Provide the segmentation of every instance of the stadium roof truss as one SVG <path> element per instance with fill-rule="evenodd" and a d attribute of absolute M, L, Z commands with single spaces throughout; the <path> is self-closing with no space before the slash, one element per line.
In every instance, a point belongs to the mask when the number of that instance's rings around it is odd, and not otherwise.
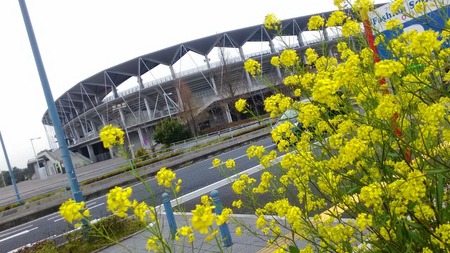
<path fill-rule="evenodd" d="M 267 42 L 271 43 L 274 38 L 278 36 L 297 36 L 301 41 L 301 32 L 308 31 L 307 26 L 308 21 L 312 15 L 320 15 L 326 18 L 333 12 L 322 13 L 282 20 L 282 32 L 267 29 L 262 25 L 257 25 L 225 32 L 190 41 L 171 46 L 151 53 L 145 54 L 99 72 L 75 85 L 63 94 L 55 101 L 59 117 L 63 125 L 69 124 L 78 124 L 86 126 L 86 121 L 81 118 L 89 111 L 94 111 L 97 115 L 103 125 L 108 121 L 108 113 L 112 113 L 111 106 L 105 98 L 111 93 L 114 100 L 120 98 L 126 103 L 126 95 L 119 96 L 117 89 L 120 85 L 132 77 L 136 77 L 138 81 L 139 91 L 148 89 L 142 83 L 141 76 L 160 65 L 164 65 L 169 67 L 174 74 L 172 66 L 186 54 L 190 51 L 206 57 L 215 47 L 232 48 L 240 48 L 248 42 Z M 168 103 L 167 97 L 176 105 L 176 103 L 166 95 L 172 93 L 172 91 L 167 91 L 163 83 L 152 87 L 154 89 L 156 100 L 153 105 L 146 105 L 151 107 L 155 107 L 157 103 L 163 102 Z M 42 119 L 43 124 L 48 125 L 53 125 L 47 110 Z M 127 105 L 128 112 L 133 112 L 131 106 Z M 141 107 L 143 106 L 140 101 L 136 106 Z"/>

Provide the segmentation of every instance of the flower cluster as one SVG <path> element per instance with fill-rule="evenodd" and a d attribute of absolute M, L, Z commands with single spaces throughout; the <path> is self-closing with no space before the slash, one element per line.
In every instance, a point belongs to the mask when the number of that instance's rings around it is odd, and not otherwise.
<path fill-rule="evenodd" d="M 124 132 L 121 128 L 117 127 L 114 126 L 110 124 L 103 127 L 99 135 L 104 147 L 106 148 L 110 148 L 115 146 L 124 144 Z"/>
<path fill-rule="evenodd" d="M 176 175 L 172 170 L 168 169 L 165 167 L 164 167 L 160 169 L 157 174 L 156 177 L 158 184 L 168 188 L 172 186 L 172 181 L 176 179 Z"/>
<path fill-rule="evenodd" d="M 83 223 L 79 223 L 85 219 L 87 219 L 90 215 L 89 209 L 85 209 L 85 203 L 84 201 L 80 202 L 76 202 L 72 199 L 69 199 L 62 204 L 59 209 L 60 214 L 64 219 L 70 223 L 77 222 L 74 227 L 79 227 Z"/>
<path fill-rule="evenodd" d="M 356 45 L 346 37 L 364 39 L 360 19 L 348 16 L 342 10 L 345 5 L 351 5 L 353 11 L 364 18 L 374 6 L 372 0 L 334 1 L 339 10 L 331 14 L 327 20 L 320 16 L 312 16 L 308 23 L 308 30 L 320 30 L 341 25 L 343 37 L 337 44 L 335 54 L 330 54 L 327 47 L 321 53 L 319 47 L 304 50 L 306 66 L 288 49 L 271 59 L 271 64 L 285 71 L 284 83 L 292 92 L 278 92 L 265 98 L 265 110 L 273 118 L 277 118 L 288 109 L 298 111 L 297 124 L 303 126 L 299 130 L 289 121 L 278 124 L 270 132 L 278 150 L 267 152 L 263 147 L 253 146 L 247 149 L 247 157 L 259 160 L 263 170 L 259 179 L 243 174 L 231 184 L 238 197 L 231 205 L 236 208 L 252 208 L 257 216 L 256 227 L 273 240 L 282 237 L 292 246 L 300 238 L 310 242 L 299 252 L 355 252 L 382 251 L 445 252 L 450 246 L 450 206 L 448 174 L 450 170 L 448 144 L 450 140 L 449 57 L 448 40 L 448 25 L 441 30 L 403 31 L 402 23 L 395 19 L 386 22 L 386 29 L 393 31 L 390 40 L 380 34 L 376 34 L 377 45 L 383 45 L 389 56 L 379 60 L 376 51 Z M 435 1 L 417 1 L 412 14 L 425 12 L 434 5 L 440 5 Z M 404 1 L 396 0 L 390 5 L 393 13 L 404 9 Z M 269 220 L 267 216 L 281 217 L 286 223 Z M 307 103 L 298 101 L 297 97 L 309 99 Z M 285 250 L 285 246 L 279 244 L 279 251 Z M 264 199 L 267 194 L 271 196 L 270 200 Z M 283 234 L 282 229 L 290 231 Z M 284 155 L 280 160 L 278 154 Z"/>
<path fill-rule="evenodd" d="M 246 106 L 247 106 L 247 103 L 245 99 L 240 99 L 235 102 L 235 107 L 238 112 L 242 112 L 244 111 Z"/>
<path fill-rule="evenodd" d="M 216 218 L 216 216 L 213 211 L 215 206 L 212 205 L 211 201 L 208 196 L 204 195 L 203 195 L 201 199 L 202 204 L 197 204 L 195 209 L 193 210 L 192 211 L 192 216 L 191 220 L 193 229 L 198 230 L 200 234 L 208 234 L 209 229 L 213 224 L 213 223 Z"/>
<path fill-rule="evenodd" d="M 265 16 L 264 23 L 264 27 L 270 30 L 275 30 L 277 31 L 281 29 L 281 20 L 277 18 L 275 14 L 269 14 Z"/>
<path fill-rule="evenodd" d="M 107 195 L 107 210 L 110 211 L 117 216 L 123 218 L 128 216 L 127 212 L 130 207 L 132 206 L 132 201 L 131 203 L 130 198 L 132 194 L 132 188 L 128 187 L 124 189 L 121 187 L 116 186 L 112 189 L 111 189 Z"/>
<path fill-rule="evenodd" d="M 257 61 L 253 59 L 248 59 L 244 64 L 244 68 L 252 77 L 256 77 L 258 75 L 262 73 L 261 66 L 261 64 Z"/>

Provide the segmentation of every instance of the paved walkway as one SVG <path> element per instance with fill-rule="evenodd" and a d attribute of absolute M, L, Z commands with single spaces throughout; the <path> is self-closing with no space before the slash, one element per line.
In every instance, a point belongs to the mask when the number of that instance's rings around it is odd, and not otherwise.
<path fill-rule="evenodd" d="M 200 235 L 197 231 L 195 234 L 195 240 L 192 245 L 185 243 L 170 239 L 169 229 L 167 221 L 163 215 L 162 224 L 165 228 L 164 233 L 165 238 L 168 238 L 169 242 L 173 246 L 174 252 L 190 252 L 207 253 L 225 252 L 248 253 L 265 253 L 272 252 L 278 248 L 274 245 L 270 246 L 267 245 L 267 237 L 263 235 L 256 235 L 250 232 L 257 232 L 258 230 L 255 225 L 256 217 L 253 215 L 233 215 L 230 219 L 228 226 L 230 233 L 232 245 L 226 248 L 222 243 L 220 248 L 214 240 L 206 242 L 205 240 L 205 235 Z M 137 233 L 121 242 L 121 245 L 115 245 L 98 250 L 99 253 L 120 253 L 124 252 L 147 253 L 146 244 L 148 239 L 151 235 L 150 231 L 144 230 L 144 231 Z M 187 224 L 186 218 L 179 214 L 175 214 L 176 223 L 178 228 Z M 238 237 L 235 232 L 238 226 L 241 227 L 242 235 Z M 299 247 L 305 246 L 305 242 L 296 242 Z M 218 236 L 219 240 L 222 238 L 219 231 Z M 188 212 L 187 218 L 189 221 L 190 215 Z M 250 229 L 246 230 L 245 227 Z"/>

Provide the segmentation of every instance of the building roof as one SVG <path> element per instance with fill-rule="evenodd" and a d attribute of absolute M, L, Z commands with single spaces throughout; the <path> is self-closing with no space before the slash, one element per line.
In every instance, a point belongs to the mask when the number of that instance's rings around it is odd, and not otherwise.
<path fill-rule="evenodd" d="M 119 64 L 101 71 L 81 81 L 68 90 L 56 100 L 58 114 L 61 119 L 66 115 L 76 115 L 103 103 L 103 99 L 116 88 L 130 78 L 141 76 L 159 65 L 171 66 L 187 53 L 191 51 L 202 55 L 206 55 L 216 47 L 222 47 L 237 48 L 242 47 L 245 43 L 253 41 L 263 42 L 268 41 L 279 35 L 275 30 L 268 30 L 261 24 L 224 32 L 171 46 L 157 51 L 142 55 Z M 332 11 L 282 20 L 281 36 L 292 36 L 300 34 L 303 31 L 308 31 L 307 24 L 311 16 L 318 15 L 328 18 Z M 42 121 L 44 125 L 52 125 L 48 110 L 44 114 Z"/>

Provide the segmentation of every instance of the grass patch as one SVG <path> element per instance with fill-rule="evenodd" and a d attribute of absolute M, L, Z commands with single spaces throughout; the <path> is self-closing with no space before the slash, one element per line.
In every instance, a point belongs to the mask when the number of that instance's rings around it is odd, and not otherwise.
<path fill-rule="evenodd" d="M 65 235 L 62 242 L 58 242 L 57 239 L 48 240 L 37 243 L 31 246 L 20 249 L 17 253 L 55 253 L 66 252 L 89 253 L 107 246 L 113 245 L 118 242 L 123 238 L 145 229 L 145 225 L 137 220 L 133 217 L 131 217 L 124 219 L 114 216 L 109 216 L 92 225 L 93 227 L 89 229 L 80 229 Z"/>

